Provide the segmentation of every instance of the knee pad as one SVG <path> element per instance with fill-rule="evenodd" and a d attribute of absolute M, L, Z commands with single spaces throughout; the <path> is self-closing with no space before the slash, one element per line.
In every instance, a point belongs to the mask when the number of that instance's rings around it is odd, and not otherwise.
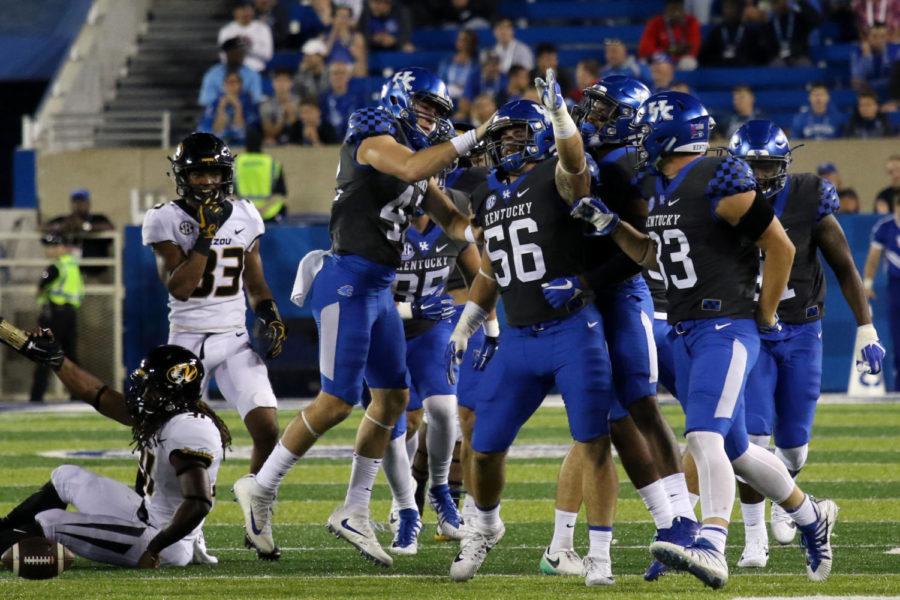
<path fill-rule="evenodd" d="M 449 426 L 456 423 L 457 419 L 457 403 L 455 395 L 435 395 L 424 399 L 423 404 L 430 426 Z"/>
<path fill-rule="evenodd" d="M 775 454 L 782 462 L 794 478 L 804 466 L 808 456 L 808 443 L 794 448 L 775 448 Z"/>
<path fill-rule="evenodd" d="M 58 495 L 61 500 L 68 504 L 72 503 L 74 491 L 86 482 L 81 481 L 86 472 L 82 467 L 74 465 L 61 465 L 52 471 L 50 480 Z"/>
<path fill-rule="evenodd" d="M 749 434 L 748 437 L 750 443 L 760 447 L 768 449 L 769 447 L 770 435 L 759 435 Z"/>

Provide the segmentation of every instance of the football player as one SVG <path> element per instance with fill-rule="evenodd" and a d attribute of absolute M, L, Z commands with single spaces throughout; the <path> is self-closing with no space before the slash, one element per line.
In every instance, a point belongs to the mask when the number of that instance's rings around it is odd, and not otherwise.
<path fill-rule="evenodd" d="M 704 157 L 714 123 L 703 105 L 692 96 L 678 92 L 663 92 L 650 96 L 633 121 L 650 176 L 644 179 L 645 195 L 650 200 L 646 235 L 620 220 L 599 198 L 585 198 L 579 201 L 580 214 L 602 233 L 608 233 L 627 255 L 646 268 L 657 270 L 664 278 L 669 304 L 668 319 L 678 335 L 675 343 L 678 395 L 686 414 L 687 446 L 698 467 L 703 524 L 694 543 L 687 548 L 664 540 L 652 543 L 651 551 L 656 559 L 672 568 L 687 570 L 712 588 L 721 588 L 728 580 L 728 568 L 724 552 L 735 493 L 733 479 L 736 474 L 786 509 L 802 532 L 807 555 L 807 576 L 814 581 L 826 580 L 832 565 L 830 538 L 838 510 L 834 502 L 809 498 L 793 481 L 783 463 L 765 450 L 748 442 L 743 407 L 745 382 L 759 350 L 759 332 L 768 333 L 779 329 L 775 309 L 788 280 L 794 248 L 764 195 L 758 192 L 751 168 L 737 157 Z M 758 248 L 767 253 L 758 303 L 754 299 L 758 269 Z"/>
<path fill-rule="evenodd" d="M 77 555 L 95 561 L 127 567 L 152 568 L 200 563 L 215 564 L 217 560 L 207 554 L 202 535 L 203 522 L 213 505 L 217 472 L 231 437 L 226 425 L 201 398 L 204 369 L 202 361 L 187 349 L 169 344 L 151 350 L 129 377 L 127 393 L 119 393 L 65 357 L 48 329 L 29 335 L 18 351 L 31 360 L 51 367 L 74 398 L 87 402 L 102 415 L 131 428 L 135 447 L 141 454 L 134 488 L 74 465 L 62 465 L 53 470 L 49 483 L 10 511 L 0 522 L 0 553 L 24 537 L 42 536 L 65 545 Z M 78 512 L 65 511 L 71 504 Z"/>
<path fill-rule="evenodd" d="M 555 384 L 563 394 L 572 434 L 581 456 L 592 550 L 584 561 L 586 584 L 600 585 L 613 583 L 609 550 L 616 485 L 610 452 L 607 415 L 612 394 L 611 369 L 599 313 L 587 293 L 558 308 L 545 300 L 541 284 L 585 270 L 584 225 L 569 215 L 569 204 L 590 189 L 592 161 L 585 155 L 582 140 L 564 102 L 551 68 L 546 77 L 535 81 L 543 105 L 525 99 L 505 104 L 491 121 L 486 142 L 495 169 L 473 197 L 479 223 L 486 229 L 482 265 L 448 348 L 452 363 L 459 364 L 467 348 L 468 338 L 481 326 L 502 293 L 508 322 L 495 357 L 481 382 L 491 392 L 479 397 L 472 441 L 474 460 L 471 480 L 477 515 L 467 526 L 461 548 L 449 571 L 452 579 L 460 582 L 474 577 L 490 549 L 501 540 L 506 530 L 499 515 L 506 452 L 520 429 Z M 555 142 L 558 158 L 550 155 Z"/>
<path fill-rule="evenodd" d="M 265 229 L 258 211 L 249 200 L 233 198 L 233 155 L 223 141 L 209 133 L 192 133 L 181 142 L 170 160 L 179 199 L 156 206 L 145 214 L 142 233 L 144 245 L 151 245 L 157 260 L 159 276 L 169 293 L 169 342 L 191 350 L 203 361 L 205 372 L 215 379 L 226 401 L 237 410 L 253 441 L 250 470 L 256 473 L 277 442 L 278 430 L 275 398 L 264 361 L 279 355 L 285 342 L 286 329 L 264 277 L 259 240 Z M 255 311 L 254 348 L 246 330 L 246 302 Z M 278 558 L 273 555 L 260 558 Z"/>
<path fill-rule="evenodd" d="M 824 314 L 825 281 L 819 251 L 834 272 L 857 323 L 855 357 L 861 372 L 877 373 L 881 371 L 884 351 L 873 324 L 864 288 L 842 229 L 834 215 L 839 209 L 838 197 L 832 182 L 810 173 L 790 173 L 791 149 L 785 133 L 770 120 L 751 120 L 739 128 L 730 140 L 729 151 L 749 163 L 762 192 L 770 203 L 796 249 L 789 281 L 778 305 L 780 332 L 762 334 L 759 356 L 749 375 L 746 390 L 746 421 L 750 442 L 768 449 L 770 436 L 774 433 L 775 453 L 795 479 L 806 462 L 810 437 L 817 401 L 820 395 L 822 367 L 822 318 Z M 744 483 L 739 483 L 742 511 L 746 535 L 739 567 L 765 567 L 768 556 L 768 539 L 764 519 L 764 497 Z M 780 506 L 773 504 L 771 525 L 773 536 L 780 544 L 789 544 L 794 538 L 795 524 Z"/>
<path fill-rule="evenodd" d="M 562 306 L 584 291 L 584 281 L 596 294 L 596 304 L 601 313 L 613 368 L 613 378 L 618 400 L 610 408 L 610 434 L 625 470 L 654 519 L 658 531 L 657 538 L 687 544 L 692 541 L 697 528 L 681 466 L 681 456 L 674 434 L 660 413 L 656 399 L 657 361 L 652 324 L 654 310 L 649 290 L 640 273 L 641 268 L 607 238 L 600 236 L 592 246 L 593 265 L 579 277 L 571 276 L 544 283 L 544 294 L 551 305 Z M 572 111 L 588 151 L 598 164 L 599 175 L 595 193 L 614 202 L 614 211 L 638 229 L 643 229 L 646 216 L 646 205 L 634 180 L 639 153 L 629 142 L 633 134 L 629 124 L 650 93 L 643 83 L 625 76 L 614 75 L 603 79 L 584 90 L 584 100 Z M 554 535 L 540 562 L 541 571 L 548 574 L 580 574 L 582 566 L 573 544 L 574 526 L 581 500 L 579 461 L 572 450 L 563 462 L 558 483 Z M 649 580 L 657 579 L 663 567 L 655 560 L 644 576 Z"/>
<path fill-rule="evenodd" d="M 887 293 L 887 304 L 893 347 L 894 389 L 900 392 L 900 202 L 894 202 L 893 215 L 886 216 L 873 227 L 869 251 L 866 259 L 864 283 L 869 297 L 875 298 L 873 284 L 882 256 L 885 257 L 888 276 Z"/>
<path fill-rule="evenodd" d="M 234 491 L 244 513 L 246 534 L 258 551 L 271 553 L 275 547 L 271 529 L 271 507 L 282 478 L 321 435 L 345 419 L 361 398 L 364 377 L 370 386 L 372 400 L 359 427 L 346 501 L 328 518 L 328 528 L 378 565 L 391 566 L 392 559 L 379 544 L 368 518 L 371 490 L 395 424 L 408 403 L 407 369 L 401 319 L 393 301 L 391 287 L 401 256 L 410 216 L 420 205 L 452 240 L 474 242 L 482 235 L 440 190 L 432 178 L 475 146 L 487 125 L 438 144 L 451 130 L 452 103 L 443 82 L 425 69 L 411 68 L 398 71 L 383 87 L 380 107 L 360 109 L 351 115 L 341 152 L 330 224 L 332 249 L 308 254 L 301 262 L 294 300 L 301 303 L 308 296 L 319 330 L 322 392 L 289 425 L 278 445 L 257 475 L 238 480 Z"/>

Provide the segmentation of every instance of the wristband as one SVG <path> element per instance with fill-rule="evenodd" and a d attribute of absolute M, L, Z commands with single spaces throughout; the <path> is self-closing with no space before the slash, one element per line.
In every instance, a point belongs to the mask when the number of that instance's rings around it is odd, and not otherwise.
<path fill-rule="evenodd" d="M 409 320 L 413 318 L 412 309 L 412 303 L 408 302 L 401 302 L 397 304 L 397 309 L 400 316 L 402 320 Z"/>
<path fill-rule="evenodd" d="M 483 325 L 484 330 L 486 337 L 499 337 L 500 333 L 500 329 L 498 320 L 496 319 L 490 319 L 485 321 Z"/>
<path fill-rule="evenodd" d="M 471 225 L 468 225 L 464 232 L 464 237 L 467 242 L 472 243 L 476 243 L 476 238 L 475 240 L 474 232 Z"/>
<path fill-rule="evenodd" d="M 211 246 L 212 238 L 207 238 L 201 235 L 197 240 L 193 246 L 192 251 L 196 252 L 204 256 L 208 256 Z"/>
<path fill-rule="evenodd" d="M 467 155 L 478 143 L 478 141 L 475 128 L 457 136 L 450 139 L 450 142 L 453 146 L 459 156 Z"/>
<path fill-rule="evenodd" d="M 873 278 L 868 277 L 863 279 L 863 283 L 864 287 L 866 290 L 870 290 L 873 288 L 874 282 Z"/>
<path fill-rule="evenodd" d="M 101 399 L 103 394 L 108 390 L 108 385 L 103 385 L 97 392 L 94 397 L 92 401 L 88 402 L 92 407 L 96 409 L 99 407 L 99 403 Z"/>
<path fill-rule="evenodd" d="M 564 103 L 560 108 L 550 113 L 555 139 L 559 140 L 563 139 L 567 139 L 579 134 L 578 129 L 575 124 Z"/>
<path fill-rule="evenodd" d="M 458 324 L 456 326 L 454 333 L 459 332 L 466 338 L 471 337 L 476 330 L 484 323 L 487 318 L 488 314 L 483 308 L 476 303 L 470 300 L 466 304 L 460 316 Z"/>

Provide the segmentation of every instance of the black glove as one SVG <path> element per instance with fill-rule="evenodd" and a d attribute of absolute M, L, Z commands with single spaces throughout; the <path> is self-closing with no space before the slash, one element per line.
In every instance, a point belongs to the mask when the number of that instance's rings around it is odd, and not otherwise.
<path fill-rule="evenodd" d="M 216 235 L 217 231 L 227 218 L 225 204 L 221 202 L 210 202 L 199 205 L 197 217 L 199 225 L 199 236 L 194 245 L 193 249 L 199 253 L 206 255 L 209 253 L 211 244 Z"/>
<path fill-rule="evenodd" d="M 49 366 L 55 371 L 59 370 L 63 363 L 65 356 L 60 344 L 54 338 L 52 332 L 48 329 L 40 329 L 38 332 L 30 334 L 24 346 L 17 351 L 31 361 Z"/>
<path fill-rule="evenodd" d="M 260 302 L 256 309 L 256 316 L 253 335 L 255 349 L 259 355 L 267 359 L 275 358 L 282 352 L 284 343 L 286 339 L 287 329 L 281 318 L 274 300 L 268 299 Z"/>

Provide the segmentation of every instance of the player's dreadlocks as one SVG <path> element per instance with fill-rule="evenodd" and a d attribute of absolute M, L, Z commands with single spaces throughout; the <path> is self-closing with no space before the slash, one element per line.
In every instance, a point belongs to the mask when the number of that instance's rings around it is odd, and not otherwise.
<path fill-rule="evenodd" d="M 221 439 L 223 451 L 231 446 L 232 440 L 230 431 L 225 423 L 207 403 L 198 399 L 192 405 L 176 412 L 161 411 L 156 413 L 146 413 L 134 421 L 132 428 L 134 449 L 141 451 L 157 442 L 158 434 L 166 423 L 174 416 L 187 412 L 208 417 L 218 429 Z"/>

